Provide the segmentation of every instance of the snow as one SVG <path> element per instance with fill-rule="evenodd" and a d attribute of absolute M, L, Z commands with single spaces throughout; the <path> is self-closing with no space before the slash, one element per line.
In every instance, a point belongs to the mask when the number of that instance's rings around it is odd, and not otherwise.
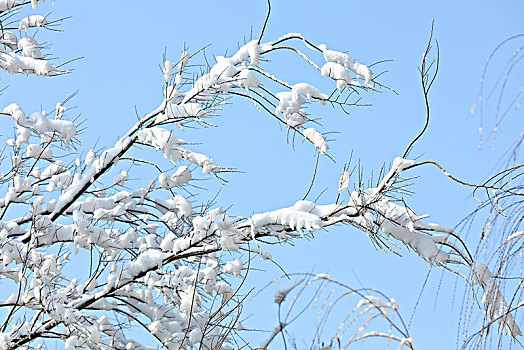
<path fill-rule="evenodd" d="M 26 30 L 31 27 L 42 27 L 49 23 L 46 19 L 46 18 L 40 15 L 33 15 L 23 18 L 20 22 L 18 28 L 20 31 L 25 29 Z"/>
<path fill-rule="evenodd" d="M 59 102 L 56 105 L 56 114 L 55 119 L 57 120 L 61 120 L 64 112 L 68 109 Z"/>
<path fill-rule="evenodd" d="M 74 196 L 78 194 L 83 188 L 85 186 L 92 183 L 96 175 L 109 165 L 114 165 L 117 160 L 120 153 L 124 149 L 130 145 L 131 141 L 129 137 L 125 136 L 116 143 L 114 147 L 104 151 L 94 162 L 88 170 L 83 174 L 82 178 L 78 180 L 78 182 L 68 187 L 60 196 L 52 215 L 55 215 L 73 200 Z"/>
<path fill-rule="evenodd" d="M 259 55 L 269 49 L 269 45 L 259 45 L 255 39 L 242 46 L 232 57 L 215 56 L 216 62 L 211 68 L 209 72 L 201 76 L 193 85 L 191 89 L 187 92 L 182 100 L 182 104 L 198 98 L 205 99 L 206 94 L 214 90 L 217 92 L 228 92 L 233 86 L 235 81 L 239 81 L 240 86 L 247 88 L 258 86 L 260 81 L 249 71 L 241 73 L 247 69 L 244 65 L 241 70 L 237 66 L 240 64 L 245 64 L 245 61 L 249 59 L 249 63 L 253 66 L 259 65 Z M 184 66 L 187 62 L 188 56 L 183 54 L 181 60 L 179 71 L 179 77 Z M 177 77 L 176 83 L 180 83 L 182 79 Z M 237 74 L 241 76 L 236 77 Z"/>
<path fill-rule="evenodd" d="M 309 102 L 314 98 L 320 100 L 322 104 L 325 104 L 325 100 L 327 100 L 328 96 L 322 93 L 316 88 L 306 83 L 298 83 L 293 86 L 291 91 L 292 95 L 292 99 L 296 102 L 299 101 L 301 95 L 305 97 Z"/>
<path fill-rule="evenodd" d="M 189 344 L 191 345 L 195 345 L 202 341 L 203 333 L 201 329 L 202 328 L 194 328 L 189 334 Z"/>
<path fill-rule="evenodd" d="M 176 186 L 181 186 L 179 185 L 187 184 L 191 178 L 191 172 L 187 166 L 180 166 L 175 173 L 171 176 L 165 173 L 161 173 L 158 178 L 159 183 L 164 190 L 170 189 Z"/>
<path fill-rule="evenodd" d="M 223 170 L 216 164 L 214 160 L 207 156 L 199 153 L 193 152 L 184 148 L 179 147 L 174 149 L 178 158 L 176 159 L 184 159 L 188 161 L 201 167 L 203 173 L 207 175 L 213 172 L 219 172 Z"/>
<path fill-rule="evenodd" d="M 174 186 L 178 186 L 183 184 L 187 184 L 191 178 L 191 173 L 189 167 L 185 166 L 180 166 L 176 171 L 171 177 L 174 183 Z"/>
<path fill-rule="evenodd" d="M 483 289 L 483 293 L 481 301 L 485 306 L 485 312 L 488 318 L 493 323 L 496 319 L 500 326 L 500 331 L 505 330 L 507 334 L 514 336 L 518 336 L 522 335 L 522 332 L 510 313 L 510 309 L 507 304 L 495 281 L 492 277 L 494 276 L 487 266 L 475 260 L 471 266 L 471 281 L 473 285 L 480 284 Z"/>
<path fill-rule="evenodd" d="M 175 68 L 175 63 L 172 62 L 168 60 L 167 59 L 164 63 L 163 73 L 164 77 L 164 81 L 167 83 L 169 82 L 171 75 L 172 77 L 174 66 Z"/>
<path fill-rule="evenodd" d="M 245 68 L 241 70 L 239 74 L 238 79 L 240 81 L 240 85 L 245 88 L 248 89 L 251 87 L 257 87 L 260 85 L 260 81 L 258 79 L 253 73 L 252 71 L 246 68 Z"/>
<path fill-rule="evenodd" d="M 231 82 L 235 80 L 234 76 L 239 73 L 239 69 L 235 65 L 241 62 L 243 57 L 247 59 L 248 55 L 245 56 L 240 56 L 233 58 L 227 58 L 220 56 L 215 57 L 217 63 L 211 67 L 209 73 L 203 75 L 194 83 L 192 88 L 188 91 L 182 101 L 182 103 L 186 103 L 200 95 L 204 94 L 212 88 L 220 92 L 228 92 L 232 86 Z"/>
<path fill-rule="evenodd" d="M 327 143 L 322 135 L 316 129 L 312 128 L 308 128 L 302 131 L 302 132 L 305 138 L 306 139 L 310 141 L 316 148 L 320 150 L 321 154 L 326 155 L 327 153 L 328 147 Z"/>
<path fill-rule="evenodd" d="M 88 165 L 92 164 L 93 161 L 95 157 L 95 153 L 93 149 L 90 149 L 87 154 L 85 160 L 85 164 Z"/>
<path fill-rule="evenodd" d="M 129 178 L 128 174 L 126 171 L 122 171 L 117 175 L 115 176 L 113 180 L 113 184 L 116 186 L 124 186 L 126 180 L 127 181 Z"/>
<path fill-rule="evenodd" d="M 339 185 L 338 192 L 340 193 L 347 189 L 349 185 L 350 176 L 348 172 L 344 170 L 341 176 L 339 181 Z"/>
<path fill-rule="evenodd" d="M 333 280 L 328 274 L 322 273 L 320 274 L 318 274 L 314 276 L 313 281 L 323 279 L 329 281 L 333 281 Z"/>
<path fill-rule="evenodd" d="M 224 273 L 230 273 L 234 276 L 236 276 L 240 275 L 243 265 L 242 261 L 240 260 L 232 260 L 234 261 L 229 261 L 224 265 L 223 270 Z"/>
<path fill-rule="evenodd" d="M 303 282 L 303 280 L 300 280 L 290 286 L 281 288 L 276 292 L 274 298 L 274 302 L 279 305 L 283 302 L 289 293 L 295 288 Z"/>
<path fill-rule="evenodd" d="M 40 51 L 39 46 L 37 42 L 33 37 L 25 36 L 19 40 L 17 45 L 19 50 L 22 50 L 22 55 L 25 57 L 31 57 L 37 59 L 43 59 L 43 56 Z"/>
<path fill-rule="evenodd" d="M 222 295 L 223 297 L 222 304 L 225 304 L 233 295 L 233 291 L 230 285 L 226 284 L 228 283 L 219 282 L 214 285 L 214 289 L 216 290 L 217 295 Z"/>
<path fill-rule="evenodd" d="M 34 130 L 41 138 L 45 139 L 52 135 L 56 136 L 65 142 L 65 146 L 67 147 L 71 139 L 76 135 L 77 131 L 75 124 L 73 122 L 64 120 L 53 120 L 46 118 L 45 113 L 41 112 L 33 113 L 28 119 L 23 111 L 18 105 L 13 103 L 4 109 L 4 113 L 11 115 L 18 128 L 18 132 L 20 135 L 16 142 L 21 145 L 21 144 L 26 143 L 31 135 L 30 129 Z M 24 58 L 29 59 L 34 60 L 31 58 Z M 1 60 L 0 65 L 2 65 Z"/>
<path fill-rule="evenodd" d="M 185 51 L 183 51 L 180 58 L 178 66 L 178 70 L 179 74 L 183 74 L 182 73 L 189 60 L 190 56 L 189 52 Z"/>
<path fill-rule="evenodd" d="M 438 265 L 442 265 L 449 260 L 449 254 L 440 249 L 437 245 L 434 237 L 426 234 L 408 229 L 394 223 L 386 219 L 381 226 L 382 231 L 409 246 L 415 250 L 419 254 L 428 262 L 434 262 Z"/>
<path fill-rule="evenodd" d="M 321 75 L 325 77 L 329 77 L 336 80 L 337 86 L 338 91 L 343 87 L 347 87 L 352 85 L 355 86 L 359 86 L 360 84 L 352 79 L 349 74 L 348 70 L 342 65 L 338 63 L 334 62 L 327 62 L 321 69 Z"/>
<path fill-rule="evenodd" d="M 11 50 L 15 51 L 18 47 L 18 40 L 17 36 L 13 33 L 9 31 L 3 31 L 0 37 L 0 43 L 8 46 Z"/>
<path fill-rule="evenodd" d="M 59 70 L 53 66 L 45 60 L 37 59 L 30 57 L 25 57 L 19 56 L 12 52 L 10 53 L 0 53 L 0 67 L 10 73 L 22 73 L 27 74 L 32 73 L 37 75 L 46 76 L 51 76 L 59 74 Z"/>
<path fill-rule="evenodd" d="M 157 150 L 162 150 L 164 158 L 171 159 L 174 163 L 181 158 L 180 153 L 177 146 L 186 142 L 182 140 L 180 140 L 173 135 L 167 130 L 162 128 L 156 127 L 151 128 L 147 128 L 139 131 L 137 134 L 139 141 L 152 146 Z"/>
<path fill-rule="evenodd" d="M 26 153 L 26 157 L 38 159 L 52 160 L 53 156 L 51 148 L 48 147 L 44 149 L 39 145 L 37 144 L 30 144 L 27 146 Z"/>
<path fill-rule="evenodd" d="M 358 75 L 364 78 L 364 85 L 368 85 L 372 78 L 372 73 L 370 69 L 365 65 L 359 63 L 353 59 L 348 55 L 344 53 L 328 49 L 326 45 L 320 45 L 319 47 L 323 52 L 326 62 L 333 62 L 343 66 L 347 69 L 352 71 Z M 340 72 L 336 72 L 338 73 L 333 74 L 340 74 Z"/>
<path fill-rule="evenodd" d="M 189 216 L 192 212 L 192 206 L 190 202 L 183 196 L 179 194 L 172 199 L 174 201 L 176 209 L 178 210 L 180 216 Z"/>
<path fill-rule="evenodd" d="M 307 101 L 300 97 L 297 99 L 294 98 L 292 92 L 288 91 L 284 92 L 280 92 L 275 95 L 279 101 L 279 105 L 275 108 L 275 115 L 282 113 L 286 116 L 292 114 L 300 112 L 300 107 Z"/>
<path fill-rule="evenodd" d="M 314 87 L 306 83 L 298 83 L 293 86 L 291 90 L 277 93 L 276 96 L 279 101 L 279 105 L 275 108 L 275 115 L 283 113 L 286 118 L 287 126 L 294 127 L 301 125 L 305 120 L 305 112 L 299 108 L 306 102 L 306 98 L 309 102 L 313 99 L 318 99 L 323 104 L 325 104 L 325 100 L 327 100 L 328 96 L 322 93 Z M 306 97 L 305 100 L 302 96 Z"/>
<path fill-rule="evenodd" d="M 259 63 L 258 59 L 261 52 L 261 47 L 258 45 L 257 40 L 252 40 L 240 48 L 231 58 L 232 64 L 237 64 L 249 58 L 251 65 L 258 65 Z"/>
<path fill-rule="evenodd" d="M 297 128 L 297 129 L 301 128 L 303 124 L 307 121 L 306 116 L 307 114 L 305 110 L 300 109 L 299 112 L 285 115 L 285 121 L 288 128 Z"/>
<path fill-rule="evenodd" d="M 12 8 L 16 5 L 20 3 L 20 1 L 14 0 L 0 0 L 0 12 L 3 12 L 8 10 Z"/>
<path fill-rule="evenodd" d="M 157 117 L 156 121 L 160 123 L 168 120 L 173 119 L 176 121 L 180 121 L 189 118 L 203 118 L 209 115 L 207 113 L 198 103 L 185 103 L 179 104 L 169 103 L 166 108 L 166 114 L 162 114 Z"/>
<path fill-rule="evenodd" d="M 181 84 L 183 81 L 182 77 L 180 73 L 177 73 L 175 77 L 175 82 L 174 80 L 175 85 Z"/>
<path fill-rule="evenodd" d="M 384 316 L 389 317 L 389 314 L 387 310 L 389 308 L 396 310 L 398 309 L 398 305 L 394 299 L 391 299 L 391 301 L 387 302 L 375 296 L 371 295 L 366 295 L 368 296 L 364 296 L 364 298 L 359 301 L 356 307 L 357 309 L 360 308 L 365 305 L 371 305 L 371 307 L 380 309 L 381 312 Z"/>
<path fill-rule="evenodd" d="M 163 263 L 163 259 L 166 257 L 165 253 L 160 252 L 154 249 L 150 249 L 143 253 L 138 256 L 135 262 L 133 262 L 128 273 L 135 275 L 148 270 L 155 268 L 159 266 Z"/>
<path fill-rule="evenodd" d="M 62 161 L 55 161 L 50 165 L 41 173 L 40 178 L 41 180 L 50 178 L 55 175 L 59 174 L 67 170 L 67 165 Z"/>
<path fill-rule="evenodd" d="M 304 230 L 311 231 L 314 229 L 320 229 L 322 226 L 322 222 L 319 216 L 309 212 L 302 207 L 300 201 L 295 204 L 294 206 L 277 210 L 253 215 L 250 219 L 252 234 L 256 232 L 258 228 L 269 225 L 282 225 L 298 231 Z"/>
<path fill-rule="evenodd" d="M 386 186 L 392 181 L 395 174 L 399 174 L 400 173 L 409 167 L 410 167 L 416 164 L 414 160 L 410 160 L 404 159 L 400 157 L 396 157 L 394 160 L 392 165 L 388 173 L 386 174 L 378 187 L 379 188 Z"/>
<path fill-rule="evenodd" d="M 477 261 L 476 261 L 472 264 L 471 268 L 472 272 L 472 284 L 479 284 L 489 282 L 490 280 L 493 276 L 488 267 L 485 265 Z"/>

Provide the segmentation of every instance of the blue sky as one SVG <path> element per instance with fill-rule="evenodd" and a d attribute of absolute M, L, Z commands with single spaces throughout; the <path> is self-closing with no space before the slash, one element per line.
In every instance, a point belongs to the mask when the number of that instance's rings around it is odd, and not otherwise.
<path fill-rule="evenodd" d="M 308 111 L 322 119 L 321 131 L 338 131 L 330 145 L 330 154 L 337 162 L 321 158 L 316 183 L 309 198 L 313 200 L 327 187 L 319 202 L 328 203 L 334 200 L 342 167 L 352 152 L 368 174 L 401 155 L 409 142 L 420 130 L 424 122 L 425 110 L 417 69 L 429 35 L 431 21 L 435 19 L 435 37 L 440 43 L 440 71 L 430 98 L 432 117 L 429 130 L 415 147 L 413 155 L 441 162 L 450 173 L 473 182 L 479 182 L 486 176 L 502 152 L 521 130 L 517 118 L 509 118 L 501 127 L 493 150 L 490 141 L 479 151 L 478 114 L 471 115 L 470 110 L 478 96 L 480 79 L 486 59 L 499 42 L 522 31 L 522 14 L 524 7 L 521 1 L 444 1 L 434 2 L 396 1 L 303 1 L 288 0 L 272 2 L 272 13 L 263 39 L 272 40 L 288 32 L 299 32 L 316 44 L 325 43 L 331 48 L 343 51 L 365 64 L 387 59 L 392 61 L 376 67 L 373 71 L 388 70 L 380 81 L 396 90 L 399 95 L 388 92 L 362 95 L 362 102 L 374 106 L 352 108 L 348 116 L 338 109 L 316 106 Z M 135 107 L 142 115 L 158 107 L 162 97 L 163 80 L 160 68 L 163 52 L 167 47 L 167 57 L 176 63 L 185 44 L 191 53 L 208 44 L 208 58 L 235 50 L 253 28 L 254 36 L 258 36 L 266 13 L 266 1 L 251 1 L 68 1 L 58 0 L 53 8 L 49 2 L 37 9 L 41 14 L 51 12 L 50 18 L 73 17 L 63 22 L 61 33 L 40 31 L 36 39 L 51 43 L 50 53 L 60 62 L 82 56 L 82 60 L 71 63 L 73 74 L 51 79 L 2 75 L 1 84 L 10 86 L 1 96 L 4 106 L 15 101 L 27 111 L 54 108 L 55 104 L 78 89 L 80 93 L 70 104 L 77 106 L 68 116 L 81 115 L 87 128 L 82 138 L 84 154 L 99 138 L 98 147 L 108 146 L 136 122 Z M 218 127 L 180 135 L 185 140 L 199 144 L 193 148 L 213 157 L 221 166 L 238 168 L 245 173 L 226 175 L 230 183 L 221 189 L 219 203 L 238 216 L 288 206 L 303 197 L 310 183 L 315 162 L 312 146 L 296 140 L 294 150 L 286 141 L 286 132 L 269 116 L 256 110 L 251 102 L 232 100 L 215 122 Z M 349 227 L 338 227 L 317 235 L 316 240 L 299 242 L 296 247 L 270 248 L 273 257 L 289 272 L 328 272 L 335 278 L 352 285 L 376 288 L 397 299 L 408 320 L 430 266 L 405 248 L 403 258 L 376 251 L 365 234 Z M 465 288 L 461 281 L 445 276 L 435 305 L 436 289 L 440 283 L 441 271 L 434 268 L 410 330 L 417 349 L 450 349 L 456 346 L 459 305 L 451 308 L 451 301 L 460 297 Z M 434 168 L 417 169 L 413 174 L 419 176 L 414 186 L 415 194 L 407 202 L 418 214 L 429 213 L 432 221 L 453 227 L 476 206 L 469 190 L 449 181 Z M 306 82 L 329 91 L 333 86 L 296 56 L 276 52 L 267 66 L 272 73 L 291 83 Z M 253 283 L 261 285 L 280 273 L 272 264 L 260 262 L 267 274 L 253 273 Z M 277 323 L 272 313 L 264 321 L 255 315 L 247 326 L 270 329 Z M 210 178 L 201 184 L 210 187 L 209 197 L 221 186 Z M 256 314 L 272 298 L 269 294 L 267 300 L 248 308 Z M 302 51 L 310 53 L 301 43 L 295 43 Z M 312 54 L 312 58 L 322 63 L 322 57 Z M 476 233 L 472 229 L 471 242 L 475 243 Z"/>

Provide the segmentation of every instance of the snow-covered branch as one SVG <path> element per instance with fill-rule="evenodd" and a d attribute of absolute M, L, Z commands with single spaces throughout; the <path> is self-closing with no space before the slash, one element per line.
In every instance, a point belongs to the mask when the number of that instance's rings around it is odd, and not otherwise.
<path fill-rule="evenodd" d="M 0 331 L 0 349 L 41 346 L 49 339 L 64 342 L 66 349 L 150 349 L 161 346 L 170 349 L 231 349 L 243 329 L 238 320 L 246 296 L 239 292 L 250 267 L 252 253 L 271 261 L 271 255 L 264 250 L 268 243 L 294 241 L 339 224 L 348 224 L 368 233 L 373 243 L 383 249 L 395 250 L 400 242 L 431 264 L 459 274 L 451 265 L 458 265 L 472 276 L 467 282 L 483 289 L 482 299 L 489 322 L 497 322 L 513 337 L 522 334 L 512 315 L 513 302 L 506 300 L 493 272 L 475 258 L 458 232 L 441 224 L 428 223 L 394 195 L 403 173 L 422 163 L 397 157 L 376 187 L 363 188 L 360 182 L 352 192 L 347 192 L 351 179 L 346 167 L 339 183 L 339 199 L 324 205 L 301 199 L 291 206 L 253 214 L 249 217 L 232 215 L 215 204 L 199 205 L 190 189 L 197 177 L 220 176 L 234 170 L 221 163 L 218 154 L 201 154 L 191 149 L 195 140 L 182 140 L 184 126 L 209 126 L 223 104 L 239 97 L 252 99 L 255 106 L 280 122 L 289 131 L 300 135 L 321 155 L 330 157 L 326 136 L 312 125 L 306 106 L 317 103 L 343 107 L 353 106 L 352 93 L 375 91 L 377 86 L 371 69 L 345 53 L 312 42 L 300 34 L 289 33 L 273 41 L 250 40 L 228 57 L 218 55 L 205 73 L 190 72 L 197 57 L 184 50 L 178 60 L 164 60 L 160 75 L 164 94 L 159 96 L 158 107 L 146 114 L 109 148 L 87 151 L 83 157 L 75 153 L 80 147 L 81 126 L 70 118 L 69 101 L 53 103 L 54 112 L 27 113 L 16 102 L 7 105 L 1 114 L 2 126 L 13 125 L 16 136 L 5 140 L 6 148 L 0 155 L 0 279 L 11 295 L 0 301 L 3 320 Z M 5 27 L 0 38 L 0 67 L 7 72 L 53 76 L 68 72 L 50 64 L 31 31 L 38 28 L 51 29 L 58 21 L 32 13 L 16 22 L 20 38 Z M 390 313 L 399 315 L 397 302 L 376 291 L 345 288 L 348 294 L 360 297 L 354 312 L 385 319 L 394 334 L 366 330 L 359 330 L 350 343 L 381 336 L 411 349 L 412 341 L 407 328 L 392 321 Z M 314 67 L 319 79 L 331 78 L 332 91 L 322 91 L 311 81 L 284 82 L 279 73 L 265 69 L 266 59 L 285 50 L 293 52 L 298 61 Z M 38 10 L 38 1 L 0 0 L 0 17 L 10 17 L 30 6 Z M 327 276 L 318 275 L 277 291 L 275 302 L 279 307 L 300 284 L 336 283 Z M 263 345 L 268 346 L 290 323 L 280 322 Z M 152 171 L 133 179 L 136 165 L 145 164 Z M 312 50 L 306 54 L 293 46 L 297 42 Z M 132 326 L 146 333 L 135 337 Z M 151 156 L 153 148 L 160 157 Z"/>

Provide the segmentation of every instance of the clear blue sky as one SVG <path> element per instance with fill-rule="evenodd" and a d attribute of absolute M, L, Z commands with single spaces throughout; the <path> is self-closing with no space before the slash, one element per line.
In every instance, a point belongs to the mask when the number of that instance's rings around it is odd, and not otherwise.
<path fill-rule="evenodd" d="M 487 57 L 496 45 L 507 37 L 522 32 L 524 4 L 520 1 L 321 1 L 275 0 L 264 39 L 271 40 L 289 32 L 300 32 L 315 44 L 325 43 L 331 48 L 342 51 L 367 64 L 390 58 L 392 62 L 381 64 L 380 68 L 390 71 L 380 79 L 399 93 L 363 94 L 363 103 L 372 103 L 372 107 L 351 108 L 349 117 L 338 109 L 316 107 L 309 110 L 322 118 L 321 131 L 338 131 L 330 145 L 330 154 L 338 163 L 321 158 L 317 182 L 309 199 L 314 199 L 324 188 L 329 187 L 318 202 L 328 203 L 334 200 L 342 167 L 353 150 L 353 159 L 360 159 L 368 174 L 401 154 L 411 139 L 423 126 L 425 109 L 417 69 L 429 35 L 431 21 L 435 19 L 435 38 L 439 40 L 441 59 L 440 73 L 431 94 L 432 118 L 429 131 L 416 146 L 413 155 L 441 162 L 450 173 L 473 182 L 482 181 L 509 141 L 521 131 L 520 123 L 512 118 L 500 129 L 495 151 L 490 146 L 478 149 L 478 115 L 470 116 L 470 110 L 478 95 L 481 74 Z M 135 122 L 135 105 L 140 114 L 153 110 L 161 103 L 163 82 L 160 66 L 165 47 L 169 59 L 177 61 L 185 44 L 193 52 L 209 43 L 208 58 L 236 50 L 238 42 L 250 37 L 250 26 L 258 37 L 266 12 L 266 0 L 236 1 L 71 1 L 57 0 L 53 8 L 48 0 L 38 13 L 51 13 L 50 19 L 73 16 L 61 26 L 63 33 L 40 31 L 36 39 L 52 43 L 49 52 L 61 62 L 81 56 L 85 58 L 68 65 L 75 70 L 71 75 L 50 79 L 2 75 L 1 85 L 11 85 L 2 95 L 3 106 L 16 101 L 26 112 L 51 108 L 77 89 L 81 92 L 70 104 L 78 107 L 68 115 L 81 114 L 87 128 L 82 138 L 85 153 L 99 139 L 98 146 L 109 146 Z M 218 128 L 180 135 L 184 140 L 201 144 L 193 148 L 213 157 L 219 165 L 238 168 L 246 173 L 226 175 L 230 183 L 222 189 L 218 202 L 225 207 L 232 205 L 230 214 L 245 215 L 287 206 L 302 198 L 310 183 L 315 161 L 312 147 L 297 140 L 294 151 L 286 142 L 286 134 L 270 116 L 257 112 L 250 101 L 232 101 L 216 121 Z M 335 278 L 357 287 L 362 285 L 379 289 L 398 300 L 405 317 L 409 317 L 429 268 L 428 264 L 404 249 L 404 258 L 376 251 L 365 234 L 349 227 L 338 227 L 317 235 L 317 239 L 290 247 L 271 249 L 274 258 L 289 272 L 328 272 Z M 445 276 L 435 309 L 436 289 L 440 282 L 441 270 L 434 269 L 422 298 L 411 332 L 417 349 L 452 349 L 457 343 L 456 329 L 460 304 L 451 310 L 451 300 L 461 296 L 465 287 L 460 280 L 454 296 L 455 278 Z M 415 195 L 407 202 L 418 214 L 430 213 L 431 221 L 453 226 L 476 206 L 469 190 L 450 182 L 434 169 L 416 169 Z M 332 85 L 296 57 L 276 52 L 268 66 L 272 73 L 291 83 L 306 81 L 329 92 Z M 276 323 L 273 313 L 264 313 L 265 320 L 252 318 L 246 326 L 271 329 Z M 256 284 L 265 283 L 280 272 L 272 265 L 261 263 L 269 275 L 256 274 Z M 211 187 L 210 197 L 218 187 L 211 179 L 201 183 Z M 296 43 L 300 49 L 310 53 L 301 43 Z M 312 55 L 319 63 L 322 57 Z M 473 230 L 472 243 L 477 238 Z"/>

